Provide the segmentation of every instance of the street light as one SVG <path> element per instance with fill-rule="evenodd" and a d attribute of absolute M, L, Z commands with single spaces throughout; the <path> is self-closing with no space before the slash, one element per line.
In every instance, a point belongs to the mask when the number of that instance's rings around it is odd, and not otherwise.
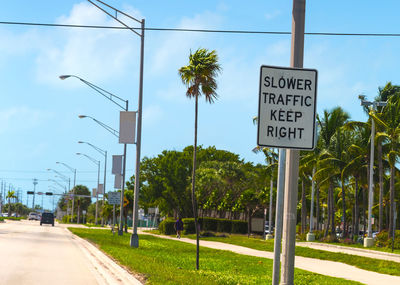
<path fill-rule="evenodd" d="M 100 175 L 100 161 L 97 160 L 85 154 L 81 153 L 77 153 L 75 154 L 84 156 L 94 163 L 97 164 L 98 168 L 98 178 L 96 192 L 96 201 L 95 218 L 95 223 L 97 226 L 98 209 L 98 191 Z"/>
<path fill-rule="evenodd" d="M 133 217 L 133 231 L 130 242 L 130 246 L 137 248 L 139 247 L 139 239 L 137 234 L 138 218 L 138 207 L 139 189 L 140 185 L 139 181 L 140 177 L 140 163 L 141 141 L 142 117 L 143 86 L 143 78 L 144 56 L 144 47 L 145 25 L 145 19 L 139 20 L 109 5 L 99 0 L 93 0 L 111 9 L 115 12 L 115 16 L 104 9 L 90 0 L 88 0 L 91 4 L 95 6 L 102 11 L 124 26 L 135 34 L 140 37 L 141 41 L 140 62 L 139 90 L 138 103 L 138 114 L 137 129 L 136 152 L 136 160 L 135 179 L 134 194 Z M 141 33 L 139 33 L 134 29 L 130 27 L 122 21 L 117 17 L 118 13 L 119 13 L 141 24 Z M 127 159 L 124 157 L 124 161 Z"/>
<path fill-rule="evenodd" d="M 56 162 L 56 164 L 61 164 L 67 168 L 72 172 L 74 173 L 73 191 L 72 207 L 71 220 L 69 221 L 73 222 L 74 208 L 74 202 L 75 196 L 74 198 L 75 193 L 76 179 L 76 169 L 62 162 Z"/>
<path fill-rule="evenodd" d="M 122 181 L 123 181 L 122 185 L 120 203 L 120 224 L 118 232 L 118 236 L 123 234 L 123 228 L 122 224 L 123 216 L 123 208 L 124 194 L 125 182 L 126 170 L 125 172 L 126 166 L 126 155 L 127 145 L 128 144 L 124 143 L 123 162 L 123 168 Z M 113 128 L 94 118 L 90 116 L 84 115 L 79 115 L 78 117 L 82 119 L 83 118 L 90 118 L 108 131 L 118 138 L 119 136 L 119 132 L 114 129 Z M 126 104 L 127 110 L 128 108 L 128 100 Z"/>
<path fill-rule="evenodd" d="M 103 193 L 103 208 L 104 206 L 105 201 L 106 185 L 106 174 L 107 156 L 107 151 L 100 148 L 88 142 L 80 141 L 77 142 L 80 144 L 86 144 L 90 146 L 104 156 L 104 176 Z M 104 219 L 102 215 L 101 221 L 102 227 L 104 224 Z"/>
<path fill-rule="evenodd" d="M 373 180 L 374 150 L 374 146 L 375 126 L 375 122 L 373 118 L 371 118 L 371 139 L 370 162 L 369 182 L 368 205 L 368 237 L 364 241 L 364 247 L 369 247 L 373 245 L 372 228 L 372 213 L 373 195 L 373 191 L 374 185 Z M 368 108 L 370 112 L 375 111 L 376 107 L 381 106 L 386 106 L 388 102 L 380 101 L 369 101 L 365 100 L 366 96 L 364 95 L 359 95 L 358 97 L 361 101 L 361 106 L 364 106 Z"/>

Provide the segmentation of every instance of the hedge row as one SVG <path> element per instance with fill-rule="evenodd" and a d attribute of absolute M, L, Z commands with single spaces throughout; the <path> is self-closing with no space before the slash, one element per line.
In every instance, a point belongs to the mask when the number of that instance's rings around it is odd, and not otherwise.
<path fill-rule="evenodd" d="M 238 220 L 219 219 L 213 218 L 199 218 L 200 230 L 203 231 L 219 232 L 224 233 L 230 233 L 247 234 L 247 222 Z M 167 235 L 171 235 L 176 233 L 174 226 L 176 220 L 167 218 L 159 224 L 158 228 L 160 232 Z M 195 234 L 195 229 L 194 218 L 186 218 L 182 219 L 184 226 L 183 234 Z"/>

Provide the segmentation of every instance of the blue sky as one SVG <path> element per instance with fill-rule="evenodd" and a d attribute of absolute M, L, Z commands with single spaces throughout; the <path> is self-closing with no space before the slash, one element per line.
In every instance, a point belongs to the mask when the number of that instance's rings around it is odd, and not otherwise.
<path fill-rule="evenodd" d="M 97 179 L 97 168 L 91 161 L 74 154 L 81 151 L 99 160 L 103 158 L 87 145 L 77 144 L 79 140 L 86 141 L 108 151 L 109 155 L 122 153 L 122 147 L 113 136 L 89 119 L 78 119 L 79 114 L 90 115 L 118 130 L 119 109 L 77 80 L 71 79 L 62 81 L 57 78 L 62 74 L 75 74 L 130 101 L 130 110 L 137 110 L 140 38 L 129 31 L 0 25 L 0 158 L 0 179 L 23 192 L 23 203 L 27 200 L 26 191 L 33 189 L 32 178 L 38 178 L 37 190 L 45 192 L 52 183 L 47 179 L 58 179 L 45 169 L 52 168 L 68 176 L 71 172 L 54 162 L 64 162 L 78 170 L 77 182 L 94 189 Z M 180 149 L 193 143 L 194 102 L 185 97 L 185 89 L 178 76 L 178 68 L 187 64 L 189 52 L 200 47 L 217 50 L 223 70 L 218 79 L 219 100 L 211 106 L 200 99 L 198 143 L 207 146 L 211 145 L 237 153 L 247 161 L 263 162 L 263 155 L 250 152 L 256 143 L 257 131 L 251 120 L 257 114 L 259 70 L 261 65 L 288 66 L 290 61 L 290 35 L 256 35 L 146 31 L 145 49 L 142 156 L 155 156 L 165 149 Z M 377 94 L 378 87 L 390 81 L 397 85 L 400 39 L 394 37 L 306 36 L 304 67 L 317 69 L 319 73 L 318 96 L 318 112 L 339 105 L 351 114 L 352 119 L 365 120 L 356 95 L 363 93 L 371 99 Z M 139 19 L 146 18 L 146 27 L 236 30 L 291 31 L 292 1 L 132 1 L 106 0 L 109 4 Z M 398 33 L 399 1 L 341 1 L 306 1 L 306 32 L 376 33 Z M 57 1 L 5 0 L 1 2 L 0 21 L 98 25 L 118 25 L 86 1 L 71 0 Z M 135 165 L 135 146 L 131 144 L 128 148 L 127 174 L 132 176 Z M 108 191 L 113 185 L 112 175 L 108 173 Z M 51 200 L 44 198 L 45 207 L 49 207 Z"/>

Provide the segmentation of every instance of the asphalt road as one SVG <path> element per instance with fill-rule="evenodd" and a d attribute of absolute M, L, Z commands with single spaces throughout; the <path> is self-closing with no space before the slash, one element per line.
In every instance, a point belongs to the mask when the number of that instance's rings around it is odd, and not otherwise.
<path fill-rule="evenodd" d="M 53 227 L 50 225 L 40 225 L 38 221 L 9 221 L 0 224 L 0 285 L 41 284 L 39 285 L 54 284 L 60 285 L 65 284 L 82 284 L 86 285 L 99 284 L 140 284 L 136 279 L 87 242 L 75 237 L 67 230 L 57 224 Z"/>

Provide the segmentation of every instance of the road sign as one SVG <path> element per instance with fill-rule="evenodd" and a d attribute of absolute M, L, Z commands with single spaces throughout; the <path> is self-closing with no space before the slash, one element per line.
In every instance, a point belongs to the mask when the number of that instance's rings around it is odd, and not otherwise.
<path fill-rule="evenodd" d="M 129 201 L 124 195 L 124 202 L 123 206 L 126 207 L 128 205 Z"/>
<path fill-rule="evenodd" d="M 281 67 L 265 66 L 261 66 L 260 75 L 259 98 L 257 144 L 260 146 L 295 149 L 301 149 L 312 150 L 314 147 L 316 126 L 315 122 L 316 110 L 317 80 L 317 71 L 313 69 L 302 69 Z"/>
<path fill-rule="evenodd" d="M 107 193 L 108 197 L 108 203 L 111 205 L 119 205 L 120 203 L 120 199 L 121 193 L 119 192 L 109 192 Z"/>

